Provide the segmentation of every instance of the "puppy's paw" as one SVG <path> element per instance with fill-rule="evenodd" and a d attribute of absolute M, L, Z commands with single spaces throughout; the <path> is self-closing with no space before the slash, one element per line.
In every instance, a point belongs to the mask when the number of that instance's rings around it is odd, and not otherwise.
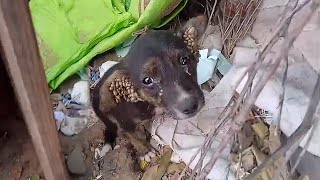
<path fill-rule="evenodd" d="M 151 149 L 148 153 L 143 156 L 140 156 L 139 158 L 140 162 L 139 163 L 141 170 L 143 170 L 143 171 L 147 169 L 149 166 L 152 159 L 152 158 L 156 157 L 156 153 L 154 149 Z"/>
<path fill-rule="evenodd" d="M 137 151 L 137 155 L 140 157 L 145 155 L 149 153 L 148 152 L 151 150 L 151 146 L 148 145 L 148 144 L 141 142 L 137 143 L 133 143 L 133 145 L 136 151 Z"/>
<path fill-rule="evenodd" d="M 145 161 L 149 163 L 153 157 L 154 158 L 156 155 L 156 153 L 154 149 L 151 149 L 150 151 L 143 156 L 141 156 L 138 158 L 142 161 Z"/>

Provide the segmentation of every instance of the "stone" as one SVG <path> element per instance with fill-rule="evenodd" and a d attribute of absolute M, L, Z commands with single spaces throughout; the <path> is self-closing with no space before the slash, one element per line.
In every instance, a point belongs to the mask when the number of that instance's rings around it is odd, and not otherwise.
<path fill-rule="evenodd" d="M 71 152 L 67 158 L 67 167 L 70 172 L 77 175 L 83 175 L 87 172 L 87 168 L 85 162 L 85 157 L 82 151 L 82 148 L 78 146 L 76 146 L 72 152 Z"/>

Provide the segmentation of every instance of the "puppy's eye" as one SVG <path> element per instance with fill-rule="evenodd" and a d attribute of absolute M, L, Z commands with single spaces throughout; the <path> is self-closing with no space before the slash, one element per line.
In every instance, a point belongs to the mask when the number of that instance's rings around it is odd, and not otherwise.
<path fill-rule="evenodd" d="M 180 63 L 182 66 L 186 66 L 187 65 L 189 61 L 189 57 L 185 56 L 180 58 Z"/>
<path fill-rule="evenodd" d="M 143 82 L 143 84 L 147 86 L 151 86 L 153 83 L 153 78 L 149 77 L 145 77 L 142 82 Z"/>

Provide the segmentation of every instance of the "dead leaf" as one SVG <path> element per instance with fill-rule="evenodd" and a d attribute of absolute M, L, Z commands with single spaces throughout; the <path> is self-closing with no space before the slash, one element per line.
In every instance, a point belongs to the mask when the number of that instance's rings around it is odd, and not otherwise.
<path fill-rule="evenodd" d="M 176 164 L 178 163 L 172 163 L 174 164 L 170 164 L 168 167 L 166 172 L 169 174 L 177 173 L 181 173 L 185 167 L 186 165 L 184 163 L 180 163 Z"/>
<path fill-rule="evenodd" d="M 141 180 L 156 180 L 158 172 L 159 165 L 155 165 L 157 166 L 154 166 L 148 169 L 144 174 Z"/>
<path fill-rule="evenodd" d="M 271 177 L 287 179 L 289 178 L 289 171 L 287 168 L 287 166 L 286 161 L 284 156 L 280 156 L 274 163 L 274 172 L 270 173 L 273 176 Z M 269 146 L 271 153 L 275 152 L 281 145 L 281 143 L 279 133 L 276 133 L 277 129 L 273 126 L 270 126 L 269 131 L 270 131 L 269 140 Z"/>
<path fill-rule="evenodd" d="M 256 135 L 261 139 L 263 139 L 267 137 L 269 132 L 268 128 L 263 122 L 259 121 L 258 123 L 252 124 L 252 127 Z"/>
<path fill-rule="evenodd" d="M 267 156 L 263 153 L 255 146 L 253 145 L 251 148 L 252 151 L 254 155 L 258 165 L 262 164 L 262 163 L 266 158 Z M 271 173 L 272 175 L 272 169 L 268 168 L 270 169 L 265 170 L 261 173 L 260 178 L 262 180 L 271 180 L 270 175 Z"/>
<path fill-rule="evenodd" d="M 167 149 L 164 153 L 160 160 L 159 161 L 159 166 L 156 180 L 161 180 L 161 178 L 166 171 L 169 165 L 172 153 L 172 149 Z"/>
<path fill-rule="evenodd" d="M 242 160 L 241 162 L 242 166 L 246 172 L 253 169 L 255 166 L 254 160 L 254 156 L 252 152 L 250 151 L 246 152 L 246 153 L 242 155 Z"/>

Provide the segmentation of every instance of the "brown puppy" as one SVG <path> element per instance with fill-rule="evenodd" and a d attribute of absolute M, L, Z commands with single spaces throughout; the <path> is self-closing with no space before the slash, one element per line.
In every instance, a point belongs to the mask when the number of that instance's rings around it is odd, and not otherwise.
<path fill-rule="evenodd" d="M 176 119 L 182 119 L 194 116 L 204 106 L 204 96 L 197 82 L 196 68 L 198 59 L 192 52 L 196 45 L 188 42 L 194 42 L 201 37 L 207 24 L 206 17 L 200 16 L 190 20 L 180 31 L 175 33 L 165 30 L 149 30 L 136 39 L 126 57 L 120 62 L 107 71 L 100 81 L 93 90 L 92 99 L 93 108 L 98 117 L 106 124 L 106 132 L 105 130 L 106 141 L 112 144 L 119 133 L 124 133 L 128 138 L 140 156 L 146 154 L 150 150 L 147 137 L 141 124 L 142 121 L 152 119 L 156 113 L 162 112 L 172 116 Z M 185 32 L 191 33 L 195 39 L 190 40 L 189 36 Z"/>

